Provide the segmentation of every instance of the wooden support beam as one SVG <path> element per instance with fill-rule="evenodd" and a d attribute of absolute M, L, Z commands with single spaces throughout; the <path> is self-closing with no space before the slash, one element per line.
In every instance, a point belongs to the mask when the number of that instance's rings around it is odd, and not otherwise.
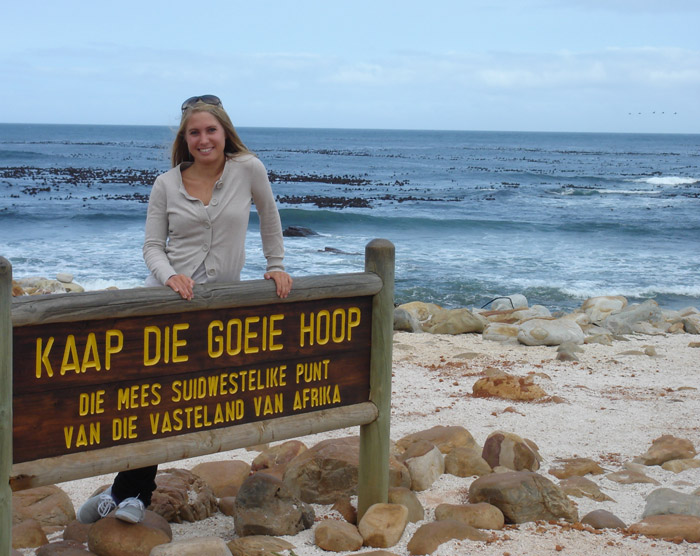
<path fill-rule="evenodd" d="M 348 427 L 368 424 L 377 418 L 377 408 L 372 402 L 365 402 L 360 404 L 322 410 L 309 414 L 302 414 L 224 428 L 192 433 L 170 438 L 151 440 L 133 444 L 48 458 L 14 465 L 10 478 L 11 490 L 19 490 L 100 475 L 130 468 L 137 468 L 272 442 Z"/>
<path fill-rule="evenodd" d="M 378 419 L 360 428 L 360 462 L 358 482 L 358 521 L 372 504 L 388 501 L 391 394 L 392 350 L 393 332 L 395 247 L 389 240 L 376 239 L 367 244 L 365 270 L 377 274 L 382 280 L 382 289 L 373 297 L 372 318 L 372 347 L 370 365 L 370 399 L 378 408 Z"/>
<path fill-rule="evenodd" d="M 10 554 L 11 546 L 12 508 L 12 494 L 7 480 L 12 466 L 12 441 L 13 437 L 12 424 L 12 335 L 11 312 L 12 288 L 12 268 L 10 262 L 0 256 L 0 556 L 6 556 Z"/>

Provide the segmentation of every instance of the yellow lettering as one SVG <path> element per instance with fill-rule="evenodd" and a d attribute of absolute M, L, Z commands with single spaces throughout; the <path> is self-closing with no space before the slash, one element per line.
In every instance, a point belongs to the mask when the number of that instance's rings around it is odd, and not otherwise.
<path fill-rule="evenodd" d="M 84 373 L 89 368 L 93 368 L 99 372 L 101 369 L 101 365 L 99 357 L 96 338 L 95 334 L 91 332 L 88 336 L 82 360 L 81 372 Z"/>
<path fill-rule="evenodd" d="M 189 329 L 189 323 L 181 323 L 173 326 L 172 351 L 172 360 L 174 363 L 185 362 L 188 360 L 188 356 L 180 353 L 180 349 L 187 345 L 187 341 L 183 339 L 179 339 L 179 332 Z"/>
<path fill-rule="evenodd" d="M 42 338 L 36 338 L 36 367 L 35 374 L 36 378 L 41 378 L 42 370 L 42 364 L 46 369 L 47 377 L 53 377 L 53 371 L 49 359 L 49 354 L 54 342 L 54 337 L 49 337 L 45 347 L 42 351 Z"/>
<path fill-rule="evenodd" d="M 77 350 L 75 340 L 75 336 L 71 334 L 67 338 L 60 374 L 63 376 L 68 371 L 73 371 L 80 374 L 80 368 L 78 360 Z"/>
<path fill-rule="evenodd" d="M 144 344 L 143 348 L 144 362 L 144 366 L 152 366 L 158 363 L 161 357 L 161 330 L 156 326 L 148 326 L 144 328 Z M 155 354 L 151 357 L 149 347 L 151 344 L 151 338 L 155 339 Z"/>
<path fill-rule="evenodd" d="M 105 369 L 110 371 L 111 365 L 111 356 L 122 351 L 123 345 L 123 333 L 119 330 L 107 330 L 105 337 Z M 117 342 L 115 346 L 112 341 L 112 340 L 116 338 Z"/>
<path fill-rule="evenodd" d="M 223 331 L 223 323 L 218 320 L 210 322 L 208 328 L 207 345 L 209 358 L 219 358 L 223 353 L 223 341 L 221 335 L 214 336 L 214 330 L 216 327 L 219 331 Z"/>

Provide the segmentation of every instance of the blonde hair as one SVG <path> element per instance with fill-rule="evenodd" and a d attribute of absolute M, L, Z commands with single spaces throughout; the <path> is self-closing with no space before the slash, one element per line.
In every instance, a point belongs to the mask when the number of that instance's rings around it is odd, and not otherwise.
<path fill-rule="evenodd" d="M 227 157 L 232 157 L 239 154 L 253 154 L 244 144 L 238 135 L 228 115 L 221 105 L 217 105 L 207 104 L 200 101 L 193 106 L 185 110 L 182 115 L 181 122 L 172 146 L 171 155 L 171 163 L 173 168 L 183 162 L 191 162 L 194 160 L 188 149 L 185 135 L 188 121 L 192 114 L 199 112 L 206 112 L 211 114 L 219 121 L 223 128 L 226 137 L 225 142 L 224 151 Z"/>

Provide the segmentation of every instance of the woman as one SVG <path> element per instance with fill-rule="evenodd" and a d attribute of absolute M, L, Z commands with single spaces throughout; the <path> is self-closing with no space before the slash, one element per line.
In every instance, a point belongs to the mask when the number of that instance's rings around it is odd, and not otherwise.
<path fill-rule="evenodd" d="M 274 280 L 278 297 L 286 298 L 291 290 L 292 280 L 282 264 L 284 253 L 281 223 L 264 165 L 247 149 L 238 136 L 218 97 L 211 95 L 191 97 L 183 103 L 181 123 L 172 147 L 172 169 L 158 177 L 153 186 L 149 201 L 143 250 L 145 262 L 151 273 L 146 282 L 147 286 L 167 285 L 186 300 L 192 300 L 194 284 L 239 281 L 245 258 L 245 239 L 251 205 L 253 201 L 259 216 L 263 253 L 267 260 L 267 269 L 263 278 Z M 78 521 L 91 524 L 115 509 L 115 518 L 136 524 L 142 520 L 154 490 L 157 465 L 118 473 L 111 488 L 89 499 L 78 511 Z"/>

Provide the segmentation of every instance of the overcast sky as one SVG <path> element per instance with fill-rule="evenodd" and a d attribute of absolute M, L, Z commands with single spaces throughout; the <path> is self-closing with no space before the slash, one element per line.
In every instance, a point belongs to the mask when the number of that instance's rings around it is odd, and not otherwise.
<path fill-rule="evenodd" d="M 0 122 L 177 125 L 180 103 L 190 95 L 217 93 L 237 126 L 426 129 L 700 133 L 700 0 L 420 0 L 283 0 L 133 1 L 24 0 L 3 4 L 0 40 Z"/>

